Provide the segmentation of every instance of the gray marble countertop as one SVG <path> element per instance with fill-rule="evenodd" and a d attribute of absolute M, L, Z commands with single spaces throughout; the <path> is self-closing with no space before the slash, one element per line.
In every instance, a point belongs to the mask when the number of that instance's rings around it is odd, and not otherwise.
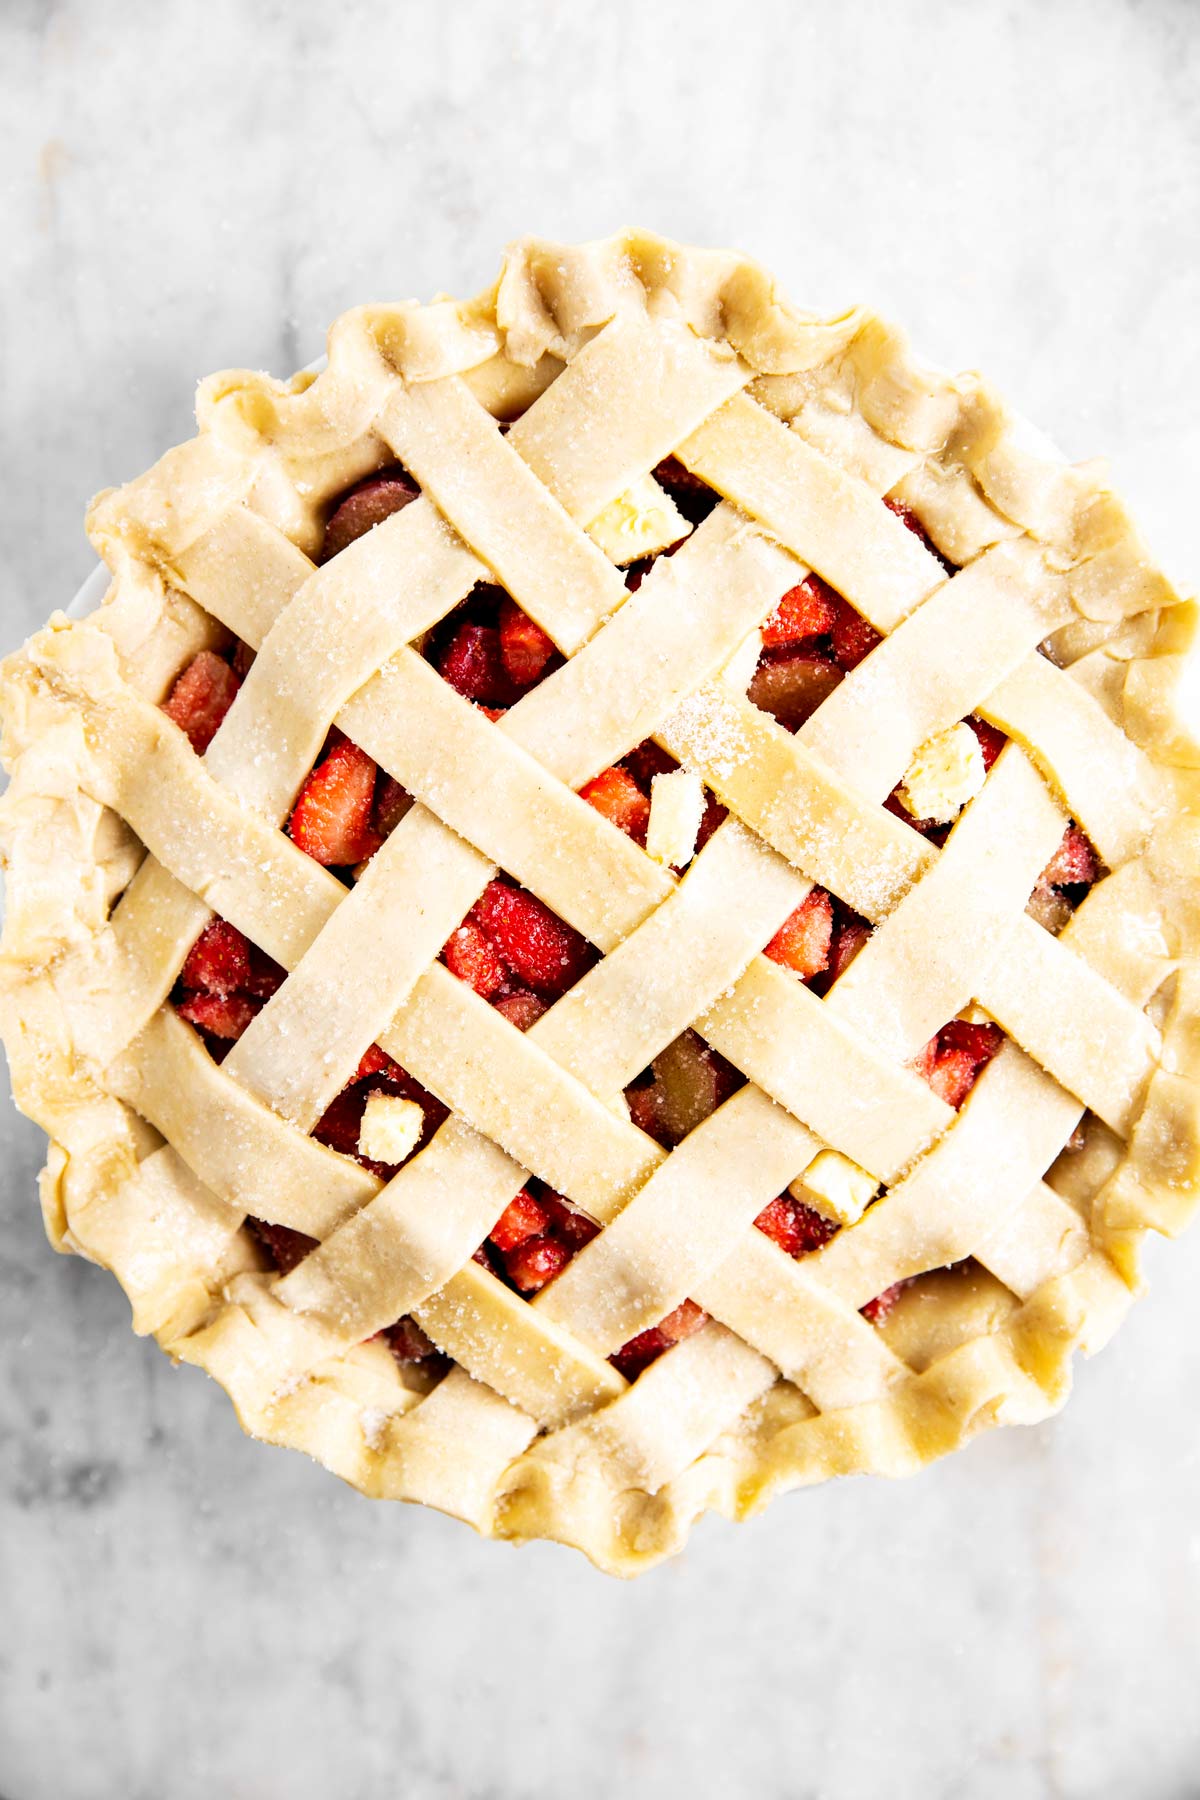
<path fill-rule="evenodd" d="M 823 309 L 866 298 L 903 321 L 936 361 L 980 366 L 1073 457 L 1105 452 L 1170 566 L 1196 581 L 1200 410 L 1197 96 L 1200 20 L 1193 0 L 661 3 L 368 4 L 322 0 L 8 0 L 0 17 L 5 268 L 0 405 L 9 522 L 0 545 L 5 644 L 68 599 L 92 563 L 79 521 L 91 491 L 132 475 L 188 431 L 193 377 L 231 363 L 289 371 L 319 350 L 325 323 L 356 299 L 475 289 L 492 276 L 502 243 L 525 229 L 575 239 L 639 222 L 689 241 L 740 244 L 776 269 L 797 299 Z M 1200 1336 L 1196 1330 L 1200 1239 L 1149 1257 L 1154 1296 L 1079 1380 L 1066 1415 L 1041 1429 L 995 1434 L 910 1483 L 852 1482 L 788 1498 L 747 1528 L 706 1522 L 685 1557 L 630 1586 L 608 1581 L 565 1550 L 486 1545 L 441 1516 L 368 1504 L 302 1458 L 246 1442 L 220 1390 L 132 1337 L 115 1283 L 44 1245 L 34 1194 L 39 1134 L 6 1112 L 0 1248 L 0 1795 L 5 1800 L 455 1800 L 610 1800 L 611 1795 L 924 1800 L 1177 1800 L 1200 1794 Z"/>

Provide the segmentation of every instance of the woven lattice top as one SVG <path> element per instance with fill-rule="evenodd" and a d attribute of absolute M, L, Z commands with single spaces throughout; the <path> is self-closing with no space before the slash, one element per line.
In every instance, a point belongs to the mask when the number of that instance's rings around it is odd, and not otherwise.
<path fill-rule="evenodd" d="M 954 1446 L 982 1423 L 1039 1417 L 1063 1398 L 1073 1348 L 1101 1343 L 1136 1287 L 1139 1235 L 1179 1228 L 1197 1189 L 1194 750 L 1174 703 L 1194 625 L 1095 467 L 1070 468 L 1027 450 L 987 386 L 919 368 L 896 332 L 862 311 L 826 322 L 795 313 L 754 264 L 635 235 L 579 249 L 523 242 L 478 301 L 360 308 L 333 326 L 326 370 L 285 383 L 236 372 L 201 386 L 198 436 L 93 506 L 89 528 L 115 579 L 106 604 L 84 622 L 54 621 L 4 666 L 9 892 L 0 1003 L 18 1102 L 53 1140 L 42 1196 L 52 1239 L 114 1269 L 143 1331 L 220 1379 L 255 1435 L 304 1448 L 370 1494 L 429 1501 L 498 1536 L 558 1536 L 624 1573 L 675 1549 L 700 1510 L 751 1511 L 779 1488 L 850 1470 L 905 1471 Z M 600 953 L 524 1033 L 438 957 L 500 870 Z M 793 732 L 753 700 L 761 627 L 811 571 L 881 639 Z M 334 725 L 414 801 L 351 885 L 305 854 L 283 826 Z M 494 719 L 444 681 L 421 648 L 480 582 L 498 584 L 557 647 L 550 673 Z M 579 794 L 646 739 L 700 780 L 728 813 L 680 876 Z M 374 1044 L 449 1112 L 390 1179 L 310 1135 Z M 191 945 L 217 915 L 287 972 L 221 1063 L 169 999 Z M 671 1149 L 639 1127 L 620 1094 L 689 1028 L 746 1080 Z M 532 1299 L 474 1254 L 532 1176 L 601 1228 Z M 973 714 L 1005 744 L 949 834 L 923 832 L 888 800 L 923 746 Z M 879 1193 L 820 1247 L 795 1257 L 754 1222 L 830 1149 Z M 817 885 L 874 929 L 821 995 L 764 951 Z M 232 636 L 257 654 L 203 757 L 160 707 L 182 669 Z M 366 475 L 399 462 L 421 493 L 338 555 L 317 564 L 330 505 Z M 923 1048 L 963 1015 L 1004 1033 L 958 1112 L 918 1073 Z M 1054 931 L 1025 909 L 1072 821 L 1107 871 Z M 701 1325 L 629 1381 L 612 1356 L 689 1301 Z M 692 529 L 655 473 L 667 458 L 721 498 Z M 288 1274 L 268 1267 L 246 1216 L 318 1241 Z M 378 1332 L 411 1317 L 451 1367 L 399 1364 Z M 907 1283 L 885 1322 L 872 1301 Z"/>

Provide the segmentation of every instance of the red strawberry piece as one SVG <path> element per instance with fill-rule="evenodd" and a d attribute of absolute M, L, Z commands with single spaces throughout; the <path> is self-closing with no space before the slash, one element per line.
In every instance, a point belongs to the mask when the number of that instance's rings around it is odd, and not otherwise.
<path fill-rule="evenodd" d="M 880 1294 L 869 1301 L 860 1309 L 861 1315 L 870 1323 L 877 1326 L 883 1323 L 892 1311 L 899 1297 L 909 1282 L 905 1279 L 891 1285 Z"/>
<path fill-rule="evenodd" d="M 241 932 L 233 925 L 221 918 L 214 918 L 205 928 L 190 949 L 184 963 L 180 978 L 184 987 L 226 997 L 248 986 L 251 974 L 250 945 Z"/>
<path fill-rule="evenodd" d="M 243 994 L 220 995 L 205 993 L 186 994 L 176 1007 L 182 1017 L 208 1034 L 223 1040 L 235 1040 L 241 1036 L 259 1010 L 259 1002 Z"/>
<path fill-rule="evenodd" d="M 184 731 L 197 755 L 205 752 L 234 701 L 240 685 L 239 679 L 227 662 L 210 650 L 201 650 L 177 678 L 169 696 L 162 704 L 162 710 Z"/>
<path fill-rule="evenodd" d="M 459 979 L 466 982 L 485 999 L 491 998 L 504 983 L 507 972 L 506 966 L 490 939 L 477 923 L 468 917 L 451 935 L 442 951 L 446 965 Z"/>
<path fill-rule="evenodd" d="M 417 498 L 419 490 L 405 473 L 394 471 L 367 479 L 350 491 L 335 508 L 326 527 L 320 560 L 327 562 L 368 531 Z"/>
<path fill-rule="evenodd" d="M 867 921 L 855 914 L 843 914 L 839 912 L 835 925 L 829 958 L 828 975 L 831 983 L 841 975 L 853 960 L 871 935 L 871 928 Z"/>
<path fill-rule="evenodd" d="M 839 596 L 832 632 L 834 655 L 837 665 L 847 673 L 857 666 L 881 640 L 881 634 Z"/>
<path fill-rule="evenodd" d="M 583 973 L 593 959 L 588 942 L 528 891 L 493 879 L 471 915 L 521 981 L 536 990 L 553 997 L 563 994 Z"/>
<path fill-rule="evenodd" d="M 938 1035 L 939 1046 L 944 1050 L 951 1049 L 964 1051 L 970 1055 L 979 1069 L 992 1059 L 1003 1043 L 1003 1033 L 998 1026 L 988 1023 L 974 1023 L 956 1018 L 942 1028 Z"/>
<path fill-rule="evenodd" d="M 437 667 L 444 680 L 463 697 L 490 707 L 504 708 L 516 701 L 521 691 L 509 675 L 502 658 L 499 630 L 495 627 L 476 623 L 469 620 L 460 625 L 438 661 Z"/>
<path fill-rule="evenodd" d="M 385 1082 L 405 1083 L 411 1080 L 403 1069 L 385 1052 L 378 1045 L 372 1044 L 364 1052 L 352 1081 L 364 1080 L 379 1074 L 384 1077 Z"/>
<path fill-rule="evenodd" d="M 246 1224 L 251 1233 L 265 1250 L 280 1274 L 286 1275 L 294 1268 L 316 1247 L 318 1241 L 290 1227 L 248 1216 Z"/>
<path fill-rule="evenodd" d="M 755 1225 L 789 1255 L 796 1257 L 818 1249 L 838 1233 L 839 1225 L 785 1193 L 771 1201 L 756 1218 Z"/>
<path fill-rule="evenodd" d="M 1091 884 L 1097 879 L 1101 866 L 1097 855 L 1088 839 L 1076 825 L 1072 824 L 1067 829 L 1059 846 L 1040 876 L 1038 885 L 1055 887 Z"/>
<path fill-rule="evenodd" d="M 231 666 L 239 682 L 243 681 L 255 659 L 255 653 L 249 645 L 239 639 L 235 644 L 231 659 Z"/>
<path fill-rule="evenodd" d="M 411 807 L 411 799 L 406 790 L 390 775 L 381 770 L 377 783 L 374 800 L 374 825 L 380 839 L 386 839 Z"/>
<path fill-rule="evenodd" d="M 749 684 L 747 695 L 753 705 L 772 716 L 786 729 L 794 732 L 814 713 L 842 680 L 842 670 L 828 658 L 813 654 L 795 654 L 778 657 L 768 656 L 761 660 Z"/>
<path fill-rule="evenodd" d="M 627 1380 L 632 1382 L 669 1347 L 667 1340 L 657 1327 L 651 1327 L 630 1340 L 610 1357 L 610 1361 Z"/>
<path fill-rule="evenodd" d="M 440 1354 L 436 1347 L 412 1317 L 406 1316 L 381 1330 L 377 1335 L 384 1340 L 398 1363 L 403 1364 L 425 1361 Z"/>
<path fill-rule="evenodd" d="M 305 781 L 287 827 L 292 840 L 313 859 L 327 866 L 353 865 L 373 855 L 381 841 L 371 821 L 376 769 L 374 761 L 355 744 L 343 739 L 325 756 Z"/>
<path fill-rule="evenodd" d="M 797 1255 L 801 1246 L 801 1234 L 795 1212 L 788 1196 L 780 1196 L 771 1200 L 755 1219 L 755 1226 L 768 1237 L 789 1256 Z"/>
<path fill-rule="evenodd" d="M 639 1334 L 625 1345 L 610 1359 L 627 1380 L 632 1381 L 668 1349 L 700 1329 L 708 1320 L 708 1315 L 693 1301 L 686 1299 L 657 1325 Z"/>
<path fill-rule="evenodd" d="M 990 770 L 1004 745 L 1008 740 L 1006 734 L 986 721 L 974 715 L 970 715 L 965 721 L 977 738 L 982 752 L 985 772 Z"/>
<path fill-rule="evenodd" d="M 978 1067 L 968 1051 L 957 1049 L 937 1050 L 927 1064 L 919 1061 L 918 1070 L 935 1093 L 949 1105 L 957 1110 L 964 1102 L 974 1084 Z"/>
<path fill-rule="evenodd" d="M 636 842 L 644 846 L 651 803 L 630 772 L 619 764 L 603 771 L 580 790 L 580 796 Z"/>
<path fill-rule="evenodd" d="M 543 1016 L 548 1009 L 548 1002 L 526 989 L 514 989 L 498 996 L 493 1002 L 494 1009 L 501 1014 L 519 1031 L 525 1032 Z"/>
<path fill-rule="evenodd" d="M 557 1276 L 571 1259 L 572 1250 L 554 1237 L 539 1236 L 525 1240 L 504 1258 L 505 1269 L 514 1284 L 523 1294 L 539 1291 Z"/>
<path fill-rule="evenodd" d="M 830 895 L 822 888 L 814 887 L 776 933 L 763 952 L 768 958 L 790 969 L 806 980 L 825 969 L 829 961 L 833 916 Z"/>
<path fill-rule="evenodd" d="M 501 1253 L 506 1255 L 528 1239 L 543 1235 L 549 1223 L 549 1214 L 528 1189 L 523 1189 L 509 1204 L 489 1234 L 491 1241 Z"/>
<path fill-rule="evenodd" d="M 762 642 L 768 648 L 777 648 L 831 632 L 836 617 L 838 596 L 816 574 L 810 574 L 804 581 L 786 592 L 762 628 Z"/>
<path fill-rule="evenodd" d="M 1001 1046 L 1004 1034 L 994 1025 L 973 1025 L 966 1021 L 956 1020 L 950 1022 L 927 1044 L 913 1063 L 914 1069 L 943 1100 L 956 1109 L 963 1104 L 981 1070 Z"/>
<path fill-rule="evenodd" d="M 520 688 L 529 688 L 541 678 L 555 652 L 553 640 L 506 595 L 501 603 L 499 615 L 500 655 L 506 672 Z"/>
<path fill-rule="evenodd" d="M 677 1343 L 692 1335 L 708 1322 L 709 1315 L 694 1301 L 686 1298 L 679 1306 L 659 1322 L 657 1329 L 671 1344 Z"/>

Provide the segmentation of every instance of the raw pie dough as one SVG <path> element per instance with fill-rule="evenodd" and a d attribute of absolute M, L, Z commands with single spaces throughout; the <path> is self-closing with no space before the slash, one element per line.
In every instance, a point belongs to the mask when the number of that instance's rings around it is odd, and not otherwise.
<path fill-rule="evenodd" d="M 81 623 L 58 616 L 2 667 L 8 880 L 0 1011 L 18 1105 L 51 1136 L 40 1193 L 51 1242 L 112 1268 L 131 1300 L 135 1328 L 224 1383 L 248 1432 L 305 1450 L 369 1495 L 431 1503 L 498 1537 L 556 1537 L 624 1575 L 674 1552 L 706 1508 L 743 1518 L 783 1489 L 854 1471 L 906 1474 L 992 1423 L 1040 1419 L 1064 1400 L 1073 1350 L 1103 1344 L 1137 1291 L 1141 1235 L 1181 1228 L 1197 1195 L 1196 746 L 1177 705 L 1197 615 L 1160 574 L 1098 466 L 1069 467 L 1028 452 L 987 384 L 921 368 L 896 329 L 861 309 L 830 320 L 799 314 L 755 263 L 631 233 L 579 248 L 526 239 L 506 253 L 499 281 L 474 301 L 360 307 L 335 323 L 325 371 L 284 381 L 233 371 L 201 384 L 196 437 L 93 506 L 88 531 L 113 574 L 106 603 Z M 603 951 L 603 960 L 524 1036 L 434 959 L 499 866 Z M 746 647 L 781 594 L 813 569 L 885 636 L 793 737 L 746 699 Z M 500 581 L 567 659 L 495 724 L 452 691 L 411 646 L 481 579 Z M 279 830 L 333 720 L 416 800 L 350 891 Z M 449 1105 L 452 1116 L 389 1183 L 306 1135 L 374 1041 Z M 187 950 L 215 911 L 290 974 L 220 1067 L 167 1000 Z M 750 1079 L 669 1155 L 611 1097 L 689 1024 Z M 605 1227 L 532 1303 L 470 1258 L 532 1171 Z M 1012 739 L 941 851 L 881 805 L 921 747 L 974 711 Z M 815 880 L 877 926 L 824 1001 L 759 953 Z M 577 797 L 580 786 L 649 735 L 691 772 L 657 796 L 657 862 Z M 259 653 L 205 758 L 157 708 L 182 666 L 230 631 Z M 932 1033 L 973 1003 L 1008 1035 L 957 1115 L 906 1066 Z M 313 567 L 330 501 L 358 478 L 399 459 L 423 495 L 321 568 Z M 831 1151 L 820 1168 L 849 1221 L 825 1248 L 794 1261 L 752 1225 L 759 1211 Z M 1068 817 L 1080 822 L 1109 870 L 1056 938 L 1024 908 Z M 724 500 L 632 594 L 616 565 L 670 545 L 687 528 L 651 471 L 671 452 Z M 607 1358 L 690 1295 L 712 1318 L 629 1384 Z M 409 1312 L 455 1367 L 431 1390 L 371 1335 Z M 321 1240 L 289 1276 L 266 1271 L 242 1220 L 249 1213 Z M 696 776 L 732 813 L 694 860 Z M 958 572 L 952 576 L 881 500 L 905 501 Z M 916 1277 L 880 1329 L 858 1308 L 906 1277 Z"/>

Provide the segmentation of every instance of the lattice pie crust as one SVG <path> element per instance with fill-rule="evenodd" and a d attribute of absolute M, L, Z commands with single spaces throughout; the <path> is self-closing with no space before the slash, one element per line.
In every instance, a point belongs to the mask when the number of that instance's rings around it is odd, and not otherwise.
<path fill-rule="evenodd" d="M 2 668 L 8 882 L 0 1009 L 18 1104 L 52 1139 L 40 1191 L 50 1239 L 115 1271 L 141 1331 L 225 1385 L 248 1432 L 307 1452 L 370 1496 L 425 1501 L 501 1538 L 555 1537 L 624 1575 L 674 1552 L 704 1509 L 744 1517 L 782 1490 L 844 1472 L 908 1473 L 992 1423 L 1041 1419 L 1065 1398 L 1072 1350 L 1102 1344 L 1137 1291 L 1140 1237 L 1181 1228 L 1198 1190 L 1197 749 L 1177 706 L 1197 615 L 1161 575 L 1097 466 L 1069 467 L 1027 450 L 987 384 L 921 368 L 896 330 L 860 309 L 827 321 L 796 312 L 753 262 L 635 234 L 578 248 L 524 240 L 477 300 L 360 307 L 333 325 L 327 369 L 285 382 L 236 371 L 201 384 L 196 437 L 93 506 L 88 530 L 114 578 L 105 604 L 80 623 L 57 616 Z M 435 958 L 500 867 L 605 953 L 525 1036 Z M 813 569 L 885 637 L 794 736 L 747 700 L 745 647 L 782 594 Z M 450 689 L 412 646 L 481 580 L 499 582 L 556 643 L 565 663 L 495 723 Z M 333 721 L 416 799 L 353 888 L 303 854 L 280 827 Z M 647 736 L 700 777 L 731 811 L 680 880 L 577 796 L 581 786 Z M 452 1109 L 445 1125 L 388 1183 L 306 1134 L 375 1042 Z M 290 972 L 221 1067 L 167 1000 L 188 949 L 215 911 Z M 1012 739 L 941 849 L 882 806 L 920 744 L 974 711 Z M 532 1171 L 605 1228 L 532 1303 L 471 1257 Z M 749 1079 L 670 1154 L 637 1127 L 612 1097 L 689 1025 Z M 882 1196 L 819 1251 L 794 1260 L 751 1222 L 828 1145 L 882 1183 Z M 816 881 L 877 927 L 823 1000 L 760 952 Z M 231 632 L 259 653 L 205 756 L 158 707 L 189 658 Z M 957 1115 L 907 1065 L 933 1032 L 974 1003 L 1007 1037 Z M 423 495 L 322 567 L 313 566 L 332 497 L 398 459 Z M 1108 870 L 1056 938 L 1024 909 L 1069 817 L 1084 829 Z M 617 567 L 642 553 L 671 502 L 651 473 L 670 452 L 724 498 L 632 594 Z M 690 1296 L 711 1318 L 629 1384 L 608 1357 Z M 372 1334 L 408 1313 L 454 1365 L 432 1388 Z M 286 1277 L 263 1267 L 246 1214 L 309 1233 L 321 1245 Z M 883 1326 L 858 1310 L 891 1283 L 916 1276 Z M 881 501 L 905 501 L 955 574 Z"/>

